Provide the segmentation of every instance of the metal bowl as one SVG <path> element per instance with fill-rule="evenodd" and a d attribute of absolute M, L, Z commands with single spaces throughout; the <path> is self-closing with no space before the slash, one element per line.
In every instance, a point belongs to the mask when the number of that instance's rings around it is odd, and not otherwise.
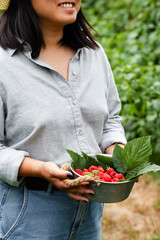
<path fill-rule="evenodd" d="M 137 179 L 133 179 L 133 180 L 121 182 L 104 182 L 96 180 L 97 181 L 92 180 L 90 188 L 92 188 L 93 189 L 95 193 L 93 196 L 88 194 L 87 197 L 91 200 L 96 202 L 107 203 L 113 203 L 120 202 L 128 198 L 135 182 L 136 180 Z M 81 176 L 78 174 L 71 168 L 74 178 Z M 113 157 L 110 155 L 104 154 L 100 154 L 102 155 L 110 157 Z M 90 156 L 96 158 L 95 154 L 90 154 Z M 98 186 L 94 186 L 95 184 L 95 182 L 101 184 Z M 98 155 L 100 155 L 99 153 Z"/>

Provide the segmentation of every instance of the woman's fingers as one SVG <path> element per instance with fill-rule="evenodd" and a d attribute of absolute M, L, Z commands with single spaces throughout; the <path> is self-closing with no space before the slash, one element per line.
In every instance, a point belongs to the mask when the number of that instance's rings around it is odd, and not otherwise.
<path fill-rule="evenodd" d="M 80 201 L 84 201 L 88 203 L 89 203 L 89 199 L 86 197 L 77 193 L 75 193 L 67 192 L 68 196 L 76 200 Z"/>
<path fill-rule="evenodd" d="M 62 179 L 56 178 L 50 178 L 49 181 L 58 189 L 65 191 L 69 189 L 71 188 L 66 184 L 64 183 Z"/>
<path fill-rule="evenodd" d="M 84 186 L 82 186 L 72 187 L 72 188 L 63 182 L 63 180 L 56 178 L 51 178 L 50 181 L 56 188 L 67 192 L 67 193 L 80 194 L 94 194 L 94 193 L 93 189 L 88 188 Z"/>
<path fill-rule="evenodd" d="M 55 178 L 64 179 L 71 177 L 72 177 L 72 176 L 71 172 L 60 169 L 55 163 L 51 162 L 48 162 L 44 163 L 44 165 L 42 175 L 43 177 L 50 181 L 51 178 Z"/>
<path fill-rule="evenodd" d="M 67 189 L 67 192 L 73 193 L 86 194 L 94 194 L 94 191 L 91 189 L 83 187 L 75 187 L 73 188 Z"/>

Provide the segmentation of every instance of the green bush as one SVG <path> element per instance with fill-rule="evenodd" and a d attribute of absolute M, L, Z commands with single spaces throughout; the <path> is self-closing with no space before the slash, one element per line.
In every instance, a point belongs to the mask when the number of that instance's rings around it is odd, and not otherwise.
<path fill-rule="evenodd" d="M 158 163 L 160 163 L 159 157 L 160 155 L 160 36 L 160 11 L 158 10 L 160 6 L 160 0 L 145 0 L 141 1 L 137 0 L 123 0 L 119 1 L 109 0 L 101 0 L 97 1 L 93 0 L 88 0 L 83 3 L 83 9 L 88 20 L 97 32 L 92 32 L 96 38 L 103 46 L 111 64 L 118 89 L 122 104 L 122 109 L 121 113 L 126 134 L 128 140 L 146 135 L 151 135 L 152 139 L 153 153 L 151 161 Z"/>

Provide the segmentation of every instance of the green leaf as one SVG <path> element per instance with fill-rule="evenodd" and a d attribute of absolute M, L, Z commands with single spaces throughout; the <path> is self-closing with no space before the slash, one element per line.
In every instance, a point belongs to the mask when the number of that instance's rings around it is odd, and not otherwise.
<path fill-rule="evenodd" d="M 124 149 L 119 146 L 116 144 L 116 145 L 113 152 L 113 164 L 115 169 L 119 172 L 123 174 L 125 174 L 127 170 L 127 169 L 124 163 L 123 164 L 124 154 Z"/>
<path fill-rule="evenodd" d="M 148 161 L 149 157 L 152 153 L 152 149 L 150 141 L 150 136 L 144 136 L 146 137 L 142 137 L 134 139 L 126 144 L 126 145 L 123 151 L 123 158 L 122 160 L 124 165 L 126 166 L 127 170 L 130 170 L 137 167 L 138 166 Z"/>
<path fill-rule="evenodd" d="M 89 176 L 94 177 L 94 174 L 90 172 L 85 172 L 85 175 Z"/>
<path fill-rule="evenodd" d="M 160 171 L 160 166 L 156 165 L 157 164 L 152 164 L 148 162 L 146 163 L 145 163 L 133 169 L 127 173 L 126 178 L 128 180 L 132 180 L 130 179 L 136 178 L 143 174 L 151 172 L 155 172 Z"/>
<path fill-rule="evenodd" d="M 100 179 L 100 177 L 98 176 L 94 176 L 95 178 Z"/>
<path fill-rule="evenodd" d="M 112 158 L 107 156 L 101 155 L 96 155 L 97 161 L 98 161 L 98 165 L 102 166 L 105 170 L 107 167 L 113 167 L 113 163 Z"/>
<path fill-rule="evenodd" d="M 140 170 L 137 174 L 140 175 L 150 172 L 155 172 L 160 171 L 160 166 L 156 165 L 157 164 L 152 164 L 148 163 L 144 168 Z"/>
<path fill-rule="evenodd" d="M 139 175 L 138 172 L 145 168 L 147 164 L 148 163 L 145 163 L 136 167 L 131 170 L 128 171 L 125 177 L 126 177 L 126 180 L 130 180 L 130 179 L 134 178 Z"/>
<path fill-rule="evenodd" d="M 66 149 L 66 150 L 72 159 L 72 167 L 75 171 L 76 168 L 78 168 L 78 165 L 82 157 L 77 153 L 74 152 L 68 149 Z"/>
<path fill-rule="evenodd" d="M 83 158 L 87 159 L 86 160 L 86 164 L 84 168 L 87 168 L 88 169 L 91 165 L 98 166 L 98 164 L 97 160 L 96 160 L 92 157 L 83 152 L 82 153 Z"/>
<path fill-rule="evenodd" d="M 99 172 L 98 170 L 92 170 L 93 173 L 97 175 Z"/>
<path fill-rule="evenodd" d="M 123 182 L 127 180 L 121 179 L 119 179 L 119 182 Z"/>
<path fill-rule="evenodd" d="M 85 157 L 83 157 L 77 153 L 73 152 L 73 151 L 66 149 L 66 150 L 69 154 L 72 159 L 72 167 L 74 170 L 78 168 L 78 169 L 82 170 L 86 167 L 87 163 L 87 161 Z"/>
<path fill-rule="evenodd" d="M 82 157 L 81 157 L 77 163 L 77 167 L 75 168 L 79 167 L 78 168 L 83 171 L 84 167 L 85 169 L 87 165 L 87 161 L 86 158 Z"/>

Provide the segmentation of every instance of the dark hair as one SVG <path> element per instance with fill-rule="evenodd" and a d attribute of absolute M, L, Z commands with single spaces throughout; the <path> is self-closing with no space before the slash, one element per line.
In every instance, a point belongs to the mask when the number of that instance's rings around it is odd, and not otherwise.
<path fill-rule="evenodd" d="M 0 45 L 5 49 L 9 48 L 14 49 L 19 48 L 17 49 L 24 50 L 24 45 L 29 44 L 32 50 L 32 57 L 37 58 L 40 53 L 41 47 L 45 45 L 42 33 L 38 19 L 36 14 L 33 8 L 30 0 L 11 0 L 9 7 L 6 11 L 0 18 Z M 89 30 L 88 26 L 93 29 L 84 16 L 81 9 L 80 9 L 76 20 L 73 24 L 69 24 L 64 27 L 63 37 L 59 43 L 59 44 L 68 46 L 76 50 L 80 48 L 85 47 L 95 49 L 99 47 Z M 18 41 L 22 40 L 23 42 Z"/>

